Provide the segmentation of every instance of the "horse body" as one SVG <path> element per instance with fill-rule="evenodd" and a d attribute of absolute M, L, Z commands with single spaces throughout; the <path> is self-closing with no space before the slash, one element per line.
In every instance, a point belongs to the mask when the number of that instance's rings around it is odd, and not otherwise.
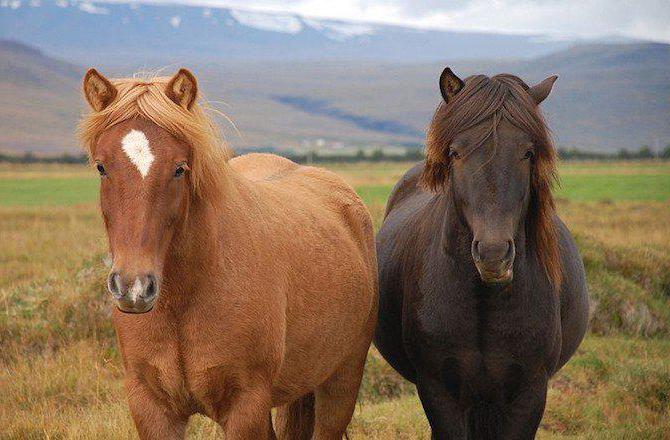
<path fill-rule="evenodd" d="M 110 291 L 126 303 L 119 303 L 133 311 L 134 305 L 124 292 L 133 276 L 133 265 L 152 271 L 152 278 L 161 282 L 158 301 L 141 292 L 135 299 L 146 311 L 134 314 L 114 309 L 113 319 L 126 372 L 126 383 L 131 412 L 141 438 L 182 438 L 189 416 L 198 412 L 206 415 L 223 425 L 227 438 L 275 438 L 269 408 L 280 407 L 275 423 L 280 438 L 340 439 L 351 419 L 377 314 L 377 270 L 371 218 L 360 199 L 346 183 L 328 171 L 298 165 L 277 156 L 254 154 L 212 164 L 219 181 L 209 194 L 217 197 L 203 197 L 193 192 L 196 170 L 178 172 L 177 180 L 160 180 L 165 165 L 168 178 L 174 163 L 182 163 L 179 145 L 182 141 L 168 135 L 166 130 L 141 115 L 114 124 L 96 138 L 95 161 L 106 166 L 101 195 L 115 266 L 110 277 Z M 118 149 L 119 139 L 131 132 L 145 133 L 154 158 L 146 176 L 141 177 Z M 174 193 L 176 200 L 167 202 L 173 211 L 152 228 L 151 222 Z M 154 232 L 167 241 L 164 256 L 154 250 Z M 114 205 L 126 202 L 129 206 L 117 215 Z M 187 160 L 198 165 L 197 157 Z M 122 220 L 130 222 L 121 229 Z"/>
<path fill-rule="evenodd" d="M 380 292 L 379 319 L 374 342 L 385 359 L 404 377 L 416 385 L 435 439 L 533 439 L 543 414 L 549 378 L 564 365 L 577 348 L 585 333 L 588 317 L 588 303 L 584 269 L 574 241 L 556 214 L 550 211 L 550 221 L 556 232 L 556 242 L 561 270 L 558 283 L 550 278 L 537 250 L 530 218 L 537 207 L 536 194 L 522 183 L 516 185 L 509 180 L 533 182 L 522 159 L 508 159 L 525 140 L 517 126 L 500 123 L 494 126 L 496 141 L 491 137 L 466 155 L 449 156 L 466 162 L 451 165 L 444 190 L 430 191 L 421 181 L 432 171 L 427 163 L 420 163 L 405 174 L 394 188 L 389 199 L 383 224 L 377 236 Z M 498 274 L 491 275 L 477 267 L 477 243 L 496 233 L 503 234 L 507 227 L 511 233 L 513 263 Z M 446 124 L 450 122 L 442 113 L 433 123 Z M 500 284 L 498 278 L 512 272 L 513 277 Z M 457 139 L 446 143 L 460 146 L 464 142 Z M 499 196 L 518 193 L 506 201 Z M 473 203 L 474 197 L 480 197 L 480 203 Z M 429 140 L 429 162 L 432 147 Z"/>
<path fill-rule="evenodd" d="M 288 404 L 311 392 L 331 377 L 347 362 L 353 362 L 352 369 L 360 366 L 365 357 L 364 345 L 369 343 L 376 313 L 374 252 L 371 225 L 365 209 L 353 191 L 333 174 L 317 169 L 298 166 L 284 159 L 261 155 L 250 155 L 231 160 L 231 170 L 239 175 L 231 182 L 236 188 L 228 193 L 237 195 L 221 202 L 227 207 L 204 228 L 200 217 L 208 213 L 190 212 L 189 219 L 198 225 L 183 227 L 189 234 L 176 240 L 174 254 L 169 254 L 166 263 L 163 296 L 150 315 L 130 315 L 115 309 L 114 321 L 129 379 L 129 395 L 148 388 L 187 416 L 194 412 L 202 412 L 217 420 L 224 418 L 222 402 L 242 390 L 270 387 L 272 407 Z M 245 168 L 252 169 L 259 162 L 266 162 L 266 179 L 253 181 L 245 176 Z M 202 256 L 193 259 L 184 254 L 183 239 Z M 255 169 L 251 178 L 259 178 Z"/>
<path fill-rule="evenodd" d="M 459 226 L 451 211 L 448 196 L 431 194 L 416 185 L 424 164 L 419 164 L 407 173 L 392 192 L 385 221 L 377 237 L 380 280 L 380 309 L 375 344 L 389 363 L 423 392 L 422 401 L 439 432 L 450 433 L 446 438 L 484 438 L 486 432 L 494 433 L 493 438 L 531 438 L 541 418 L 548 380 L 573 354 L 584 334 L 588 307 L 583 267 L 574 242 L 559 219 L 555 219 L 560 232 L 561 256 L 568 268 L 559 296 L 547 282 L 533 256 L 519 252 L 514 264 L 515 280 L 503 287 L 491 287 L 483 285 L 474 267 L 470 253 L 471 233 Z M 527 411 L 514 412 L 515 404 L 529 405 Z M 517 236 L 517 249 L 523 248 L 523 236 Z M 467 437 L 468 428 L 474 437 Z"/>

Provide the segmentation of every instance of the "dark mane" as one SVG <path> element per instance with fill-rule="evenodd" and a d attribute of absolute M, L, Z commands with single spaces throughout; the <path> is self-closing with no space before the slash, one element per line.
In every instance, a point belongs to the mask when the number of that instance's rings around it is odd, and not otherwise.
<path fill-rule="evenodd" d="M 554 223 L 555 206 L 552 191 L 556 179 L 556 153 L 542 114 L 528 92 L 529 86 L 518 77 L 508 74 L 500 74 L 490 78 L 483 75 L 468 76 L 462 89 L 448 104 L 444 102 L 437 108 L 428 131 L 426 147 L 426 166 L 421 178 L 421 184 L 432 191 L 441 192 L 448 185 L 450 164 L 449 147 L 456 135 L 489 120 L 492 126 L 479 140 L 479 146 L 491 136 L 495 137 L 497 128 L 503 119 L 532 136 L 537 152 L 532 166 L 531 193 L 526 224 L 530 249 L 535 251 L 556 291 L 560 289 L 561 275 L 561 264 L 558 250 L 557 233 Z"/>

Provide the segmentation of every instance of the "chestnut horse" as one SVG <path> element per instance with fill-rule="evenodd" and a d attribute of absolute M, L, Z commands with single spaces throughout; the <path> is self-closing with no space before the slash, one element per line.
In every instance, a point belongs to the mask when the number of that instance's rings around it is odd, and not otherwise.
<path fill-rule="evenodd" d="M 397 183 L 388 202 L 385 219 L 377 238 L 380 278 L 380 312 L 375 344 L 388 362 L 407 379 L 415 383 L 435 439 L 533 439 L 543 414 L 549 378 L 567 362 L 583 339 L 588 319 L 588 301 L 583 264 L 571 235 L 556 214 L 551 189 L 555 173 L 555 153 L 538 107 L 550 92 L 556 77 L 551 77 L 532 88 L 513 75 L 474 76 L 462 81 L 447 68 L 439 79 L 443 100 L 436 112 L 428 133 L 426 162 L 414 167 Z"/>
<path fill-rule="evenodd" d="M 196 412 L 210 417 L 222 426 L 228 439 L 265 439 L 278 437 L 288 439 L 341 439 L 351 419 L 377 317 L 377 271 L 372 223 L 368 211 L 351 187 L 335 174 L 267 154 L 250 154 L 230 160 L 216 128 L 200 102 L 195 77 L 184 68 L 171 78 L 108 80 L 91 68 L 84 78 L 84 94 L 93 111 L 81 121 L 79 134 L 101 176 L 100 203 L 114 264 L 107 283 L 114 302 L 113 320 L 123 360 L 130 411 L 141 439 L 183 438 L 188 418 Z M 279 407 L 273 428 L 271 416 L 272 407 Z"/>

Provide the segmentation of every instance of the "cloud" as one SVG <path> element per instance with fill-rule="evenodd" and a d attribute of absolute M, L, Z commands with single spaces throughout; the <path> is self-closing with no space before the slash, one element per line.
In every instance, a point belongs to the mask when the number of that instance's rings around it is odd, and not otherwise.
<path fill-rule="evenodd" d="M 544 34 L 559 36 L 574 36 L 590 38 L 617 35 L 646 39 L 670 41 L 670 3 L 666 0 L 641 0 L 632 6 L 630 1 L 612 0 L 519 0 L 496 0 L 492 1 L 470 0 L 463 8 L 445 8 L 431 11 L 430 8 L 413 7 L 407 2 L 403 1 L 404 6 L 403 13 L 412 14 L 411 10 L 418 11 L 413 15 L 416 24 L 433 27 L 447 27 L 474 30 L 494 30 L 514 33 L 518 32 Z"/>
<path fill-rule="evenodd" d="M 376 22 L 441 29 L 491 31 L 509 33 L 538 34 L 556 37 L 576 37 L 591 38 L 619 36 L 670 42 L 670 2 L 666 0 L 639 0 L 635 2 L 628 0 L 467 0 L 463 1 L 445 0 L 220 0 L 145 0 L 152 3 L 176 3 L 228 7 L 266 11 L 295 13 L 311 17 Z"/>

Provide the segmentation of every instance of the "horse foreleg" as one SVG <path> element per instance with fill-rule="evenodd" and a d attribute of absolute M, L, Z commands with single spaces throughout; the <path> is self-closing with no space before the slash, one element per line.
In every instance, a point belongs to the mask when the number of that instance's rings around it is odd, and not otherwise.
<path fill-rule="evenodd" d="M 362 344 L 363 349 L 357 350 L 347 359 L 343 363 L 335 373 L 315 390 L 315 419 L 313 440 L 341 440 L 345 433 L 353 414 L 361 381 L 367 353 L 368 340 L 366 345 Z"/>
<path fill-rule="evenodd" d="M 176 440 L 185 438 L 185 430 L 188 420 L 188 416 L 175 413 L 172 409 L 161 404 L 150 391 L 145 388 L 141 383 L 132 383 L 127 384 L 129 405 L 131 415 L 141 440 L 163 439 Z"/>
<path fill-rule="evenodd" d="M 276 413 L 275 422 L 277 437 L 281 440 L 311 440 L 314 428 L 314 397 L 313 393 L 309 393 L 293 402 L 278 408 Z"/>
<path fill-rule="evenodd" d="M 504 419 L 500 432 L 502 438 L 513 440 L 529 440 L 534 439 L 543 415 L 546 403 L 548 380 L 543 377 L 532 382 L 524 387 L 509 405 L 508 410 Z"/>
<path fill-rule="evenodd" d="M 224 428 L 226 439 L 236 439 L 245 440 L 249 439 L 260 440 L 272 440 L 276 439 L 272 424 L 271 413 L 271 404 L 270 391 L 263 389 L 240 391 L 233 400 L 224 420 L 221 424 Z"/>
<path fill-rule="evenodd" d="M 468 438 L 467 431 L 466 415 L 456 400 L 451 394 L 443 380 L 437 379 L 430 375 L 419 373 L 417 380 L 417 388 L 420 399 L 430 425 L 432 433 L 432 439 L 438 439 L 442 440 L 451 439 L 463 439 Z"/>

